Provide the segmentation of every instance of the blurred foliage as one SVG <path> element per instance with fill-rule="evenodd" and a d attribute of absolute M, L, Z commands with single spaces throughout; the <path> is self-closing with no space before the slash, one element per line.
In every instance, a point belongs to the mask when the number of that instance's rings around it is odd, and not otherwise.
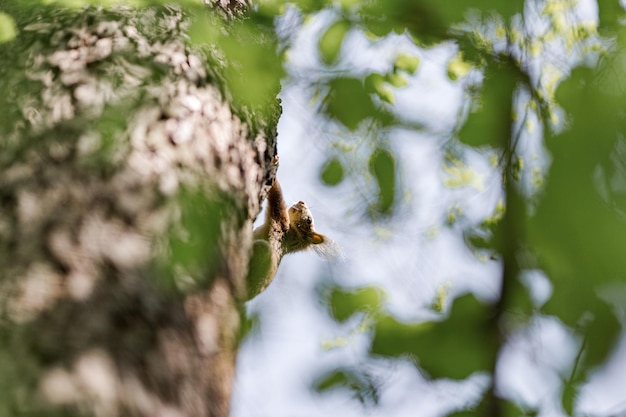
<path fill-rule="evenodd" d="M 522 0 L 513 0 L 504 2 L 497 0 L 486 0 L 469 4 L 465 1 L 459 0 L 441 2 L 430 0 L 373 0 L 364 2 L 359 11 L 364 25 L 368 30 L 378 36 L 384 36 L 392 32 L 401 33 L 407 30 L 423 45 L 430 45 L 448 39 L 452 34 L 453 25 L 464 20 L 468 8 L 474 8 L 483 12 L 499 12 L 505 19 L 521 11 L 523 4 Z"/>
<path fill-rule="evenodd" d="M 502 195 L 491 213 L 475 224 L 466 219 L 463 206 L 453 205 L 444 221 L 462 232 L 468 247 L 486 262 L 498 261 L 502 266 L 502 295 L 487 304 L 468 294 L 448 301 L 449 289 L 440 289 L 430 308 L 444 317 L 437 321 L 405 323 L 388 314 L 376 288 L 333 290 L 328 302 L 332 316 L 341 323 L 360 312 L 377 311 L 371 317 L 372 355 L 396 358 L 409 357 L 430 377 L 462 379 L 481 371 L 492 375 L 492 382 L 478 407 L 459 410 L 452 415 L 537 415 L 539 411 L 496 395 L 498 382 L 493 373 L 507 337 L 527 325 L 534 314 L 554 316 L 584 340 L 584 347 L 563 384 L 562 404 L 567 414 L 576 414 L 577 395 L 593 368 L 605 362 L 623 328 L 618 321 L 619 309 L 599 295 L 608 285 L 625 285 L 626 257 L 620 254 L 626 243 L 626 139 L 624 64 L 626 32 L 620 24 L 625 12 L 618 1 L 599 0 L 599 25 L 592 16 L 581 18 L 575 2 L 565 0 L 521 1 L 499 1 L 369 0 L 365 1 L 293 1 L 305 18 L 332 9 L 332 21 L 321 31 L 317 45 L 321 62 L 331 68 L 317 85 L 322 113 L 369 145 L 368 151 L 359 150 L 364 165 L 358 174 L 373 180 L 371 204 L 366 211 L 375 222 L 398 213 L 400 158 L 384 138 L 392 128 L 424 128 L 399 119 L 394 113 L 396 90 L 411 84 L 410 77 L 419 70 L 420 56 L 407 53 L 398 54 L 385 70 L 373 71 L 350 66 L 342 57 L 351 34 L 359 32 L 372 41 L 396 34 L 407 36 L 421 49 L 452 42 L 458 51 L 447 64 L 448 79 L 465 87 L 466 104 L 456 120 L 450 154 L 444 153 L 443 182 L 449 188 L 485 190 L 485 174 L 462 156 L 468 148 L 490 157 L 490 166 L 502 176 Z M 553 284 L 552 296 L 541 307 L 532 300 L 528 287 L 519 280 L 524 270 L 543 269 Z M 349 157 L 333 155 L 322 168 L 321 179 L 332 186 L 351 175 Z M 529 137 L 539 134 L 553 164 L 540 166 L 523 150 Z M 354 380 L 335 369 L 317 386 L 322 392 L 335 386 L 354 387 Z M 362 144 L 357 141 L 353 147 L 345 146 L 345 155 L 352 155 Z"/>
<path fill-rule="evenodd" d="M 460 297 L 455 300 L 448 317 L 444 321 L 415 324 L 406 324 L 399 322 L 391 316 L 381 317 L 374 326 L 374 337 L 370 351 L 376 355 L 396 357 L 409 357 L 416 361 L 422 369 L 434 378 L 442 378 L 463 379 L 478 371 L 491 371 L 496 353 L 496 345 L 490 323 L 491 312 L 489 307 L 480 302 L 472 295 L 468 294 Z"/>
<path fill-rule="evenodd" d="M 413 74 L 417 71 L 420 61 L 418 57 L 409 55 L 402 53 L 404 54 L 399 54 L 393 64 L 394 71 L 405 71 L 409 74 Z"/>
<path fill-rule="evenodd" d="M 5 13 L 0 12 L 0 43 L 8 42 L 14 39 L 17 33 L 16 25 L 14 19 L 9 15 Z"/>
<path fill-rule="evenodd" d="M 321 37 L 319 43 L 319 49 L 323 62 L 329 65 L 334 64 L 338 57 L 344 38 L 351 26 L 349 22 L 345 21 L 339 21 L 332 24 Z"/>
<path fill-rule="evenodd" d="M 504 417 L 534 417 L 539 414 L 538 410 L 522 406 L 509 401 L 503 400 L 502 403 L 502 409 L 498 412 Z M 483 401 L 473 407 L 448 414 L 449 417 L 482 417 L 492 415 L 495 411 L 489 410 L 489 406 L 487 402 Z"/>
<path fill-rule="evenodd" d="M 214 277 L 222 266 L 220 248 L 223 227 L 222 222 L 227 217 L 224 213 L 237 213 L 233 202 L 227 196 L 214 193 L 208 193 L 204 190 L 198 189 L 183 189 L 176 197 L 178 210 L 166 242 L 164 242 L 163 256 L 159 258 L 161 271 L 158 275 L 163 288 L 173 291 L 187 292 L 205 287 L 210 283 L 205 281 L 209 277 Z"/>
<path fill-rule="evenodd" d="M 623 150 L 626 122 L 622 109 L 626 94 L 623 66 L 625 50 L 623 46 L 624 30 L 618 32 L 618 43 L 613 52 L 602 61 L 597 68 L 577 68 L 558 90 L 557 99 L 565 109 L 572 124 L 565 132 L 548 133 L 545 144 L 555 157 L 543 197 L 534 216 L 529 219 L 529 242 L 539 257 L 541 264 L 554 285 L 554 294 L 545 306 L 545 311 L 558 317 L 568 326 L 577 327 L 585 337 L 587 347 L 581 372 L 586 372 L 606 358 L 621 328 L 611 307 L 598 297 L 598 290 L 617 281 L 625 282 L 626 260 L 620 250 L 626 236 L 624 185 L 626 181 Z M 590 312 L 583 320 L 583 312 Z"/>
<path fill-rule="evenodd" d="M 326 114 L 336 119 L 350 129 L 356 129 L 360 122 L 375 115 L 376 107 L 371 97 L 362 80 L 356 78 L 338 77 L 330 81 L 328 87 L 328 93 L 324 100 L 324 110 Z"/>
<path fill-rule="evenodd" d="M 191 42 L 200 47 L 219 48 L 219 53 L 208 53 L 210 67 L 227 92 L 227 96 L 232 98 L 237 108 L 254 112 L 252 116 L 243 118 L 254 126 L 259 123 L 259 118 L 275 122 L 280 112 L 275 103 L 275 98 L 280 88 L 280 81 L 284 74 L 280 57 L 278 53 L 272 22 L 263 16 L 254 15 L 244 20 L 225 21 L 215 14 L 203 12 L 197 13 L 189 31 Z"/>
<path fill-rule="evenodd" d="M 341 162 L 337 157 L 333 157 L 327 161 L 324 165 L 321 170 L 321 178 L 323 182 L 327 185 L 332 186 L 338 185 L 344 178 L 344 170 L 343 166 Z"/>
<path fill-rule="evenodd" d="M 458 134 L 461 141 L 467 145 L 477 147 L 486 145 L 495 146 L 505 144 L 509 138 L 511 130 L 512 99 L 516 88 L 521 80 L 518 75 L 519 71 L 511 61 L 505 60 L 497 60 L 492 65 L 488 65 L 484 72 L 485 79 L 480 87 L 473 91 L 472 107 L 468 118 L 462 125 Z"/>
<path fill-rule="evenodd" d="M 382 308 L 384 297 L 384 293 L 381 288 L 370 287 L 355 289 L 344 289 L 336 287 L 332 289 L 327 297 L 327 301 L 330 307 L 333 318 L 340 322 L 344 322 L 358 312 L 372 313 L 376 313 Z"/>
<path fill-rule="evenodd" d="M 370 207 L 370 214 L 374 219 L 380 215 L 387 216 L 391 214 L 396 196 L 396 160 L 392 152 L 386 149 L 376 148 L 369 159 L 369 169 L 375 180 L 377 185 L 377 200 L 375 204 Z"/>
<path fill-rule="evenodd" d="M 336 388 L 348 389 L 351 394 L 358 399 L 361 403 L 374 405 L 378 403 L 379 397 L 377 384 L 374 378 L 365 371 L 357 369 L 353 369 L 339 368 L 324 376 L 317 380 L 314 384 L 314 388 L 321 393 Z"/>

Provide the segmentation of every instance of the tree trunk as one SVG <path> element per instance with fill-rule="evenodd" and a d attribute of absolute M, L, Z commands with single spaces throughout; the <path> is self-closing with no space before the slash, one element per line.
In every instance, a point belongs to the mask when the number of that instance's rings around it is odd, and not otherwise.
<path fill-rule="evenodd" d="M 39 6 L 36 13 L 18 19 L 19 37 L 0 48 L 0 205 L 0 307 L 3 311 L 0 326 L 0 415 L 193 416 L 227 417 L 241 319 L 239 302 L 245 295 L 245 278 L 252 236 L 252 222 L 259 211 L 266 184 L 275 173 L 275 120 L 267 121 L 265 131 L 256 131 L 237 117 L 208 72 L 206 57 L 189 49 L 184 43 L 185 17 L 179 8 L 63 11 Z"/>

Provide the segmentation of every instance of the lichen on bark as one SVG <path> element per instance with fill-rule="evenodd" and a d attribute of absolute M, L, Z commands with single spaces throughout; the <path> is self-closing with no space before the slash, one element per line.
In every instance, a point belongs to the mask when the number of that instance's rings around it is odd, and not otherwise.
<path fill-rule="evenodd" d="M 180 8 L 168 7 L 66 10 L 44 7 L 17 20 L 20 33 L 14 41 L 0 47 L 0 112 L 5 115 L 0 125 L 0 337 L 7 342 L 0 347 L 0 373 L 8 377 L 0 385 L 0 415 L 58 412 L 104 416 L 132 415 L 227 416 L 240 318 L 238 301 L 245 295 L 245 276 L 251 241 L 252 220 L 258 214 L 265 184 L 275 171 L 275 120 L 259 124 L 260 130 L 239 119 L 210 74 L 207 57 L 189 47 L 185 41 L 187 19 Z"/>

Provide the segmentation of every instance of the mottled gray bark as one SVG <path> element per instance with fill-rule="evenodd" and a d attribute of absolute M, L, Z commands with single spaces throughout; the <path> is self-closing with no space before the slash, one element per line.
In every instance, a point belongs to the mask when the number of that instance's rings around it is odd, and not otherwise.
<path fill-rule="evenodd" d="M 178 8 L 106 11 L 93 9 L 76 12 L 42 9 L 21 21 L 18 39 L 0 48 L 0 136 L 0 401 L 0 415 L 227 416 L 241 316 L 238 300 L 243 298 L 253 219 L 258 214 L 265 183 L 274 174 L 275 120 L 261 121 L 257 132 L 237 117 L 210 76 L 204 55 L 192 52 L 184 43 L 185 18 Z"/>

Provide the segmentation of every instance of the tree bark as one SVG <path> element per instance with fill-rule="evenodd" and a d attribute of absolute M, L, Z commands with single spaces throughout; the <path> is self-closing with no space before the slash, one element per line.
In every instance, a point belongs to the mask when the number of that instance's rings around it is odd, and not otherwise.
<path fill-rule="evenodd" d="M 241 320 L 241 300 L 245 295 L 245 278 L 252 239 L 252 226 L 271 176 L 275 175 L 275 119 L 258 124 L 265 127 L 256 131 L 236 116 L 208 71 L 206 56 L 191 50 L 184 42 L 186 18 L 176 7 L 72 11 L 41 8 L 18 21 L 20 32 L 16 40 L 0 47 L 0 113 L 4 119 L 0 124 L 0 332 L 0 415 L 193 416 L 227 417 Z"/>

